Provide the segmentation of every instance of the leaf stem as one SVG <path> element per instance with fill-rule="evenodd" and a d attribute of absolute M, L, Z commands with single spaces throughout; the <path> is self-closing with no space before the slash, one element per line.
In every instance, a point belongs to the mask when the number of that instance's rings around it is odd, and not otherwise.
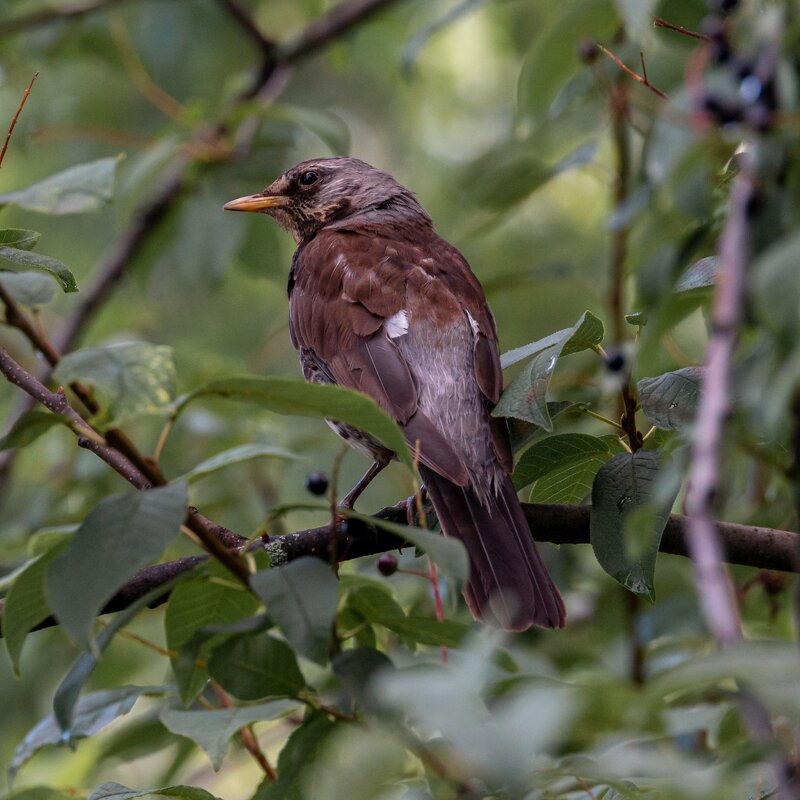
<path fill-rule="evenodd" d="M 579 410 L 587 415 L 604 423 L 612 427 L 618 431 L 624 434 L 624 429 L 620 424 L 603 415 L 593 411 L 585 406 L 581 406 Z"/>

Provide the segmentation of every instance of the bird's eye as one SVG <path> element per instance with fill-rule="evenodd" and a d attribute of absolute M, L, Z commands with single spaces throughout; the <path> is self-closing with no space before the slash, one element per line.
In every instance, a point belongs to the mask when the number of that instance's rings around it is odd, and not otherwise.
<path fill-rule="evenodd" d="M 301 185 L 305 186 L 309 186 L 313 184 L 317 181 L 319 177 L 317 172 L 313 171 L 306 171 L 300 175 L 299 181 Z"/>

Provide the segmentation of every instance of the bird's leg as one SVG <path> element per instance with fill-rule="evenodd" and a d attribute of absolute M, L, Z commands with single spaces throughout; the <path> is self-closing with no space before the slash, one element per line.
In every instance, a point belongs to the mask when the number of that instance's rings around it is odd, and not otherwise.
<path fill-rule="evenodd" d="M 376 460 L 342 500 L 339 504 L 340 508 L 352 509 L 356 500 L 372 481 L 388 464 L 389 460 Z"/>
<path fill-rule="evenodd" d="M 417 494 L 409 496 L 406 500 L 406 516 L 408 526 L 413 527 L 417 521 L 417 517 L 423 510 L 424 505 L 428 497 L 426 489 L 423 485 Z"/>

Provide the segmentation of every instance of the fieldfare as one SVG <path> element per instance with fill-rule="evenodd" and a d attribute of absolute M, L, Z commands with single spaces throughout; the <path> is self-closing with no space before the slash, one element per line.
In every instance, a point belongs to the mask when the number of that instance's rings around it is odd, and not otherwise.
<path fill-rule="evenodd" d="M 556 628 L 565 624 L 564 602 L 539 556 L 510 477 L 512 454 L 505 423 L 489 414 L 501 394 L 502 378 L 495 323 L 481 287 L 461 253 L 435 233 L 431 219 L 411 192 L 389 175 L 353 158 L 327 158 L 298 163 L 260 193 L 228 202 L 224 209 L 268 213 L 298 242 L 288 279 L 291 340 L 298 352 L 306 380 L 337 384 L 365 392 L 400 425 L 411 448 L 417 448 L 421 475 L 445 535 L 460 539 L 468 552 L 471 568 L 464 595 L 474 616 L 510 630 L 524 630 L 533 625 Z M 337 433 L 375 462 L 347 499 L 349 503 L 394 456 L 383 444 L 361 431 L 331 421 Z"/>

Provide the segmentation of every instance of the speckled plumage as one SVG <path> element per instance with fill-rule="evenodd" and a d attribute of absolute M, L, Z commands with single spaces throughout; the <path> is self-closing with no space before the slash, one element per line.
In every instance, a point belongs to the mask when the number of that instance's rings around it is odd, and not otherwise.
<path fill-rule="evenodd" d="M 445 534 L 463 540 L 471 559 L 471 575 L 464 594 L 474 615 L 515 631 L 531 626 L 560 627 L 564 622 L 564 605 L 538 554 L 509 477 L 513 462 L 504 423 L 489 416 L 501 393 L 502 379 L 495 324 L 479 282 L 460 253 L 435 233 L 430 218 L 411 193 L 388 175 L 358 160 L 339 158 L 304 162 L 289 170 L 259 195 L 231 202 L 228 207 L 266 211 L 291 232 L 298 244 L 289 276 L 290 331 L 307 380 L 335 382 L 368 393 L 402 428 L 411 447 L 418 447 L 421 472 Z M 384 462 L 393 455 L 382 445 L 354 430 L 338 426 L 338 432 L 377 461 Z"/>

